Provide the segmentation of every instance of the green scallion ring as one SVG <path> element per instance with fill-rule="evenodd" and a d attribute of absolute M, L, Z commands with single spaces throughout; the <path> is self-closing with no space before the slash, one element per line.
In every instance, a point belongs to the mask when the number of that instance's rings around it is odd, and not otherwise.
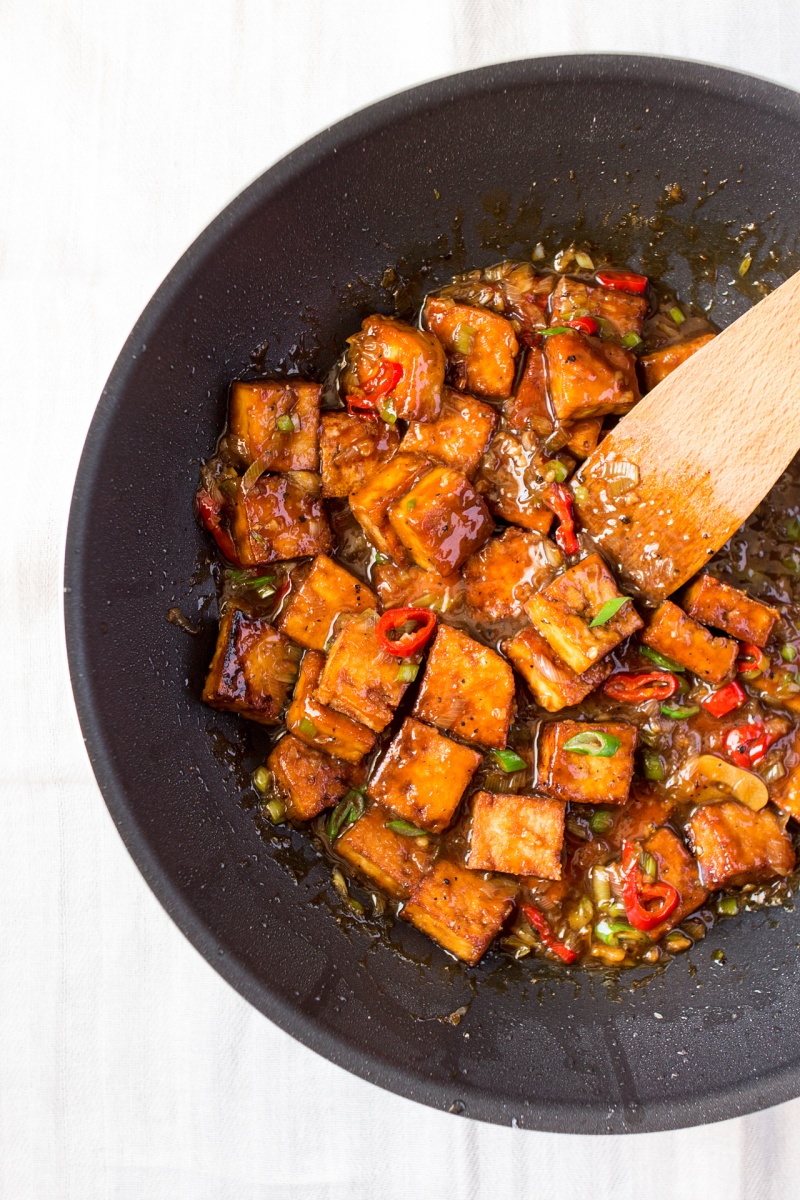
<path fill-rule="evenodd" d="M 662 702 L 661 707 L 661 714 L 664 716 L 674 720 L 684 720 L 697 715 L 700 711 L 699 706 L 673 706 Z"/>
<path fill-rule="evenodd" d="M 575 735 L 564 743 L 563 749 L 568 752 L 587 756 L 608 758 L 615 755 L 621 744 L 619 738 L 601 731 L 590 730 Z"/>
<path fill-rule="evenodd" d="M 638 645 L 638 653 L 651 661 L 657 666 L 664 670 L 674 673 L 685 673 L 686 668 L 668 657 L 643 644 Z"/>
<path fill-rule="evenodd" d="M 506 773 L 511 773 L 527 769 L 528 765 L 517 753 L 512 750 L 506 749 L 492 751 L 493 755 Z"/>

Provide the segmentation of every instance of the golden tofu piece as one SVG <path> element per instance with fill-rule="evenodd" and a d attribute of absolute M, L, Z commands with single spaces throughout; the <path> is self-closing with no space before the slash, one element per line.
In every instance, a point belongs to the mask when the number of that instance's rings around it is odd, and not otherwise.
<path fill-rule="evenodd" d="M 459 573 L 444 576 L 433 570 L 427 571 L 415 565 L 400 567 L 388 561 L 374 564 L 372 571 L 372 581 L 378 595 L 382 609 L 411 606 L 429 607 L 438 612 L 446 612 L 459 600 L 463 591 L 463 580 Z"/>
<path fill-rule="evenodd" d="M 554 428 L 547 395 L 546 364 L 543 350 L 538 346 L 533 346 L 528 350 L 524 369 L 514 394 L 503 405 L 503 415 L 506 423 L 511 430 L 518 433 L 530 431 L 539 438 L 544 438 L 551 434 Z"/>
<path fill-rule="evenodd" d="M 396 678 L 402 661 L 384 650 L 376 634 L 378 615 L 371 609 L 346 620 L 335 637 L 328 654 L 317 688 L 317 701 L 380 733 L 389 723 L 409 684 Z M 401 660 L 405 663 L 419 661 L 419 655 Z"/>
<path fill-rule="evenodd" d="M 467 560 L 464 571 L 466 601 L 473 615 L 485 621 L 494 621 L 519 616 L 531 595 L 550 582 L 558 568 L 563 567 L 563 555 L 554 543 L 540 533 L 508 527 L 499 537 L 492 538 L 477 553 Z"/>
<path fill-rule="evenodd" d="M 381 404 L 390 401 L 398 418 L 408 421 L 433 421 L 440 413 L 446 361 L 441 345 L 433 335 L 394 318 L 376 314 L 363 320 L 361 332 L 348 339 L 348 361 L 341 380 L 348 395 L 361 388 L 376 374 L 382 361 L 400 364 L 403 372 L 393 390 L 381 398 Z"/>
<path fill-rule="evenodd" d="M 368 786 L 369 798 L 417 827 L 437 833 L 448 827 L 471 780 L 481 761 L 481 755 L 476 751 L 453 741 L 429 726 L 408 717 L 403 723 Z"/>
<path fill-rule="evenodd" d="M 245 567 L 254 566 L 327 552 L 332 548 L 333 538 L 323 500 L 288 475 L 263 475 L 244 496 L 240 490 L 233 509 L 231 529 L 240 562 Z"/>
<path fill-rule="evenodd" d="M 713 331 L 689 340 L 668 346 L 641 357 L 640 362 L 646 390 L 651 390 L 685 361 L 709 342 L 716 336 Z"/>
<path fill-rule="evenodd" d="M 577 673 L 581 674 L 633 633 L 642 628 L 643 623 L 630 600 L 603 624 L 592 628 L 591 624 L 607 602 L 621 595 L 610 572 L 598 554 L 591 554 L 554 579 L 543 591 L 531 597 L 525 607 L 532 624 L 560 658 Z"/>
<path fill-rule="evenodd" d="M 494 528 L 492 520 L 481 497 L 463 474 L 450 468 L 442 466 L 429 471 L 403 496 L 389 507 L 388 515 L 391 526 L 418 566 L 426 570 L 435 570 L 444 575 L 455 573 L 467 558 L 487 540 Z"/>
<path fill-rule="evenodd" d="M 363 768 L 341 761 L 304 744 L 291 734 L 287 734 L 277 744 L 267 759 L 267 767 L 273 774 L 285 804 L 288 817 L 292 820 L 308 821 L 325 809 L 333 806 L 353 788 L 363 785 L 365 773 Z"/>
<path fill-rule="evenodd" d="M 666 599 L 659 605 L 640 637 L 641 642 L 678 663 L 708 681 L 720 683 L 733 673 L 738 652 L 738 643 L 728 638 L 715 636 L 682 611 L 676 604 Z"/>
<path fill-rule="evenodd" d="M 389 520 L 388 510 L 400 497 L 404 496 L 419 479 L 431 469 L 430 461 L 414 455 L 398 454 L 367 482 L 350 496 L 350 505 L 352 513 L 377 551 L 400 565 L 405 565 L 409 562 L 408 554 Z"/>
<path fill-rule="evenodd" d="M 614 343 L 587 337 L 577 330 L 548 337 L 545 349 L 547 360 L 551 400 L 556 418 L 560 421 L 576 418 L 599 417 L 610 414 L 625 415 L 640 399 L 633 354 Z"/>
<path fill-rule="evenodd" d="M 491 649 L 477 642 L 460 630 L 440 623 L 431 651 L 414 708 L 414 715 L 471 742 L 491 748 L 505 748 L 515 704 L 515 684 L 512 670 L 502 657 Z"/>
<path fill-rule="evenodd" d="M 569 439 L 566 443 L 566 449 L 577 459 L 584 459 L 592 453 L 598 444 L 603 423 L 603 417 L 589 417 L 565 423 L 565 428 L 569 435 Z"/>
<path fill-rule="evenodd" d="M 767 644 L 774 625 L 780 616 L 778 610 L 751 598 L 744 592 L 703 572 L 690 584 L 683 594 L 682 604 L 688 616 L 704 625 L 712 626 L 739 640 L 763 647 Z"/>
<path fill-rule="evenodd" d="M 555 475 L 548 475 L 548 463 L 535 441 L 527 433 L 516 436 L 501 430 L 494 438 L 481 462 L 475 482 L 476 488 L 484 498 L 491 513 L 502 519 L 526 529 L 546 534 L 553 522 L 553 513 L 542 503 L 542 494 Z M 564 454 L 559 454 L 559 460 L 569 473 L 575 465 L 574 460 Z"/>
<path fill-rule="evenodd" d="M 414 890 L 401 915 L 455 956 L 472 965 L 478 962 L 494 938 L 499 933 L 514 905 L 514 894 L 505 881 L 486 879 L 480 874 L 441 858 Z"/>
<path fill-rule="evenodd" d="M 336 620 L 343 613 L 356 613 L 377 607 L 376 597 L 369 588 L 343 567 L 322 553 L 314 561 L 310 570 L 297 589 L 293 591 L 279 622 L 279 629 L 305 648 L 324 650 Z"/>
<path fill-rule="evenodd" d="M 387 827 L 396 818 L 387 810 L 374 804 L 336 841 L 336 852 L 349 863 L 364 877 L 384 892 L 398 900 L 405 900 L 431 868 L 436 850 L 431 844 L 421 845 L 419 838 L 404 836 Z"/>
<path fill-rule="evenodd" d="M 319 417 L 321 386 L 313 383 L 294 381 L 271 381 L 259 380 L 251 382 L 236 381 L 231 385 L 228 436 L 233 448 L 247 465 L 260 461 L 266 471 L 281 472 L 292 470 L 316 471 L 319 464 Z"/>
<path fill-rule="evenodd" d="M 322 493 L 323 497 L 344 498 L 362 487 L 393 457 L 400 443 L 400 437 L 396 428 L 378 419 L 371 419 L 342 412 L 327 412 L 322 415 L 320 426 L 320 446 Z"/>
<path fill-rule="evenodd" d="M 785 817 L 782 821 L 770 806 L 756 812 L 733 800 L 719 803 L 708 803 L 697 808 L 688 821 L 687 832 L 693 852 L 698 861 L 702 881 L 710 889 L 741 886 L 764 882 L 790 874 L 795 865 L 795 851 L 784 826 Z"/>
<path fill-rule="evenodd" d="M 680 838 L 666 827 L 660 827 L 643 842 L 643 849 L 654 857 L 657 865 L 657 879 L 673 886 L 679 894 L 679 904 L 666 921 L 649 931 L 649 935 L 655 942 L 685 918 L 704 904 L 708 896 L 708 889 L 701 884 L 697 862 L 689 853 Z"/>
<path fill-rule="evenodd" d="M 541 729 L 539 739 L 537 788 L 549 795 L 573 802 L 589 804 L 624 805 L 628 798 L 634 766 L 634 752 L 637 741 L 636 726 L 619 723 L 594 724 L 575 721 L 559 721 L 544 724 Z M 593 732 L 606 734 L 619 740 L 620 744 L 613 755 L 604 757 L 566 750 L 565 746 L 574 736 Z"/>
<path fill-rule="evenodd" d="M 613 289 L 609 289 L 562 277 L 551 296 L 551 326 L 563 325 L 579 314 L 593 316 L 606 325 L 605 332 L 620 339 L 630 333 L 641 335 L 648 304 L 646 297 Z"/>
<path fill-rule="evenodd" d="M 316 697 L 316 689 L 325 664 L 325 655 L 316 650 L 308 650 L 303 659 L 293 698 L 286 715 L 286 726 L 294 736 L 306 744 L 351 763 L 359 763 L 374 746 L 376 737 L 367 727 L 320 703 Z"/>
<path fill-rule="evenodd" d="M 511 394 L 516 368 L 515 362 L 519 347 L 513 326 L 506 318 L 490 310 L 457 303 L 449 298 L 431 297 L 426 302 L 424 313 L 425 324 L 441 342 L 450 356 L 463 366 L 463 373 L 458 376 L 459 383 L 463 377 L 463 390 L 482 396 L 505 398 Z"/>
<path fill-rule="evenodd" d="M 479 792 L 474 796 L 469 856 L 466 863 L 470 868 L 554 880 L 561 880 L 561 854 L 564 836 L 565 801 L 548 797 Z"/>
<path fill-rule="evenodd" d="M 239 609 L 228 609 L 221 617 L 216 647 L 202 695 L 204 702 L 219 710 L 233 712 L 264 725 L 278 724 L 292 684 L 297 676 L 300 651 L 291 641 L 262 618 L 255 617 Z"/>
<path fill-rule="evenodd" d="M 415 422 L 410 424 L 401 444 L 402 452 L 424 456 L 454 468 L 471 478 L 489 443 L 498 421 L 497 412 L 489 405 L 470 396 L 445 388 L 440 416 L 433 422 Z"/>
<path fill-rule="evenodd" d="M 533 627 L 528 627 L 511 639 L 504 642 L 502 648 L 514 667 L 523 677 L 538 704 L 547 711 L 554 712 L 579 703 L 608 678 L 614 668 L 610 660 L 599 661 L 580 675 L 555 655 L 550 646 Z"/>

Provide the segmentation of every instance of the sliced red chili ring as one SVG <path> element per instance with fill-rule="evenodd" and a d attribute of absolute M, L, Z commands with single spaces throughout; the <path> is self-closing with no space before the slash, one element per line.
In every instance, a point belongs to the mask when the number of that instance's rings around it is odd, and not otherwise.
<path fill-rule="evenodd" d="M 605 682 L 602 691 L 611 699 L 626 703 L 641 703 L 652 700 L 664 700 L 670 697 L 678 690 L 679 682 L 674 674 L 667 672 L 626 673 L 622 672 L 614 675 Z"/>
<path fill-rule="evenodd" d="M 740 643 L 740 650 L 736 662 L 737 673 L 741 674 L 746 679 L 753 679 L 763 672 L 768 663 L 767 657 L 759 647 L 750 643 Z"/>
<path fill-rule="evenodd" d="M 405 607 L 388 610 L 380 617 L 376 629 L 378 639 L 383 649 L 395 657 L 406 658 L 422 649 L 432 635 L 437 623 L 436 615 L 428 608 Z M 416 622 L 419 628 L 404 633 L 393 639 L 388 635 L 408 622 Z"/>
<path fill-rule="evenodd" d="M 204 527 L 212 536 L 223 555 L 235 566 L 242 567 L 233 539 L 228 531 L 222 523 L 222 501 L 215 498 L 207 488 L 202 488 L 197 492 L 196 499 L 198 513 Z"/>
<path fill-rule="evenodd" d="M 638 851 L 632 843 L 626 841 L 623 846 L 622 864 L 624 873 L 623 892 L 623 899 L 629 923 L 636 929 L 647 933 L 666 920 L 677 907 L 680 899 L 679 894 L 675 887 L 665 881 L 649 882 L 645 880 L 639 861 Z"/>
<path fill-rule="evenodd" d="M 553 932 L 544 915 L 532 904 L 522 904 L 521 908 L 528 921 L 539 934 L 545 945 L 565 963 L 573 963 L 578 957 L 577 952 L 558 939 Z"/>
<path fill-rule="evenodd" d="M 761 721 L 728 729 L 723 737 L 723 746 L 726 754 L 734 764 L 748 770 L 762 761 L 771 745 L 780 738 L 780 734 L 768 731 Z"/>
<path fill-rule="evenodd" d="M 376 400 L 394 390 L 404 373 L 402 365 L 394 360 L 382 359 L 376 372 L 365 381 L 358 390 L 364 395 Z"/>
<path fill-rule="evenodd" d="M 584 333 L 588 336 L 594 336 L 598 334 L 600 327 L 598 321 L 592 316 L 587 315 L 570 319 L 565 323 L 570 327 L 578 330 Z"/>
<path fill-rule="evenodd" d="M 747 702 L 747 696 L 740 684 L 736 681 L 732 681 L 705 699 L 701 701 L 701 706 L 717 718 L 722 718 L 742 705 Z"/>
<path fill-rule="evenodd" d="M 619 290 L 636 294 L 642 294 L 647 290 L 648 282 L 647 276 L 633 272 L 617 270 L 609 270 L 596 273 L 597 282 L 603 287 L 613 290 Z"/>
<path fill-rule="evenodd" d="M 557 543 L 565 554 L 570 555 L 577 553 L 580 547 L 575 531 L 574 501 L 570 492 L 561 483 L 551 483 L 542 493 L 543 503 L 559 518 L 559 525 L 555 535 Z"/>

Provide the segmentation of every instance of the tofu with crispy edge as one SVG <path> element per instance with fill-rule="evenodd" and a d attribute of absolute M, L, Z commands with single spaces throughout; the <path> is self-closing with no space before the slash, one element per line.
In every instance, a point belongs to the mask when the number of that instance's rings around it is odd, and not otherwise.
<path fill-rule="evenodd" d="M 548 402 L 544 351 L 538 347 L 533 347 L 529 350 L 524 370 L 514 395 L 503 403 L 503 413 L 505 421 L 510 430 L 516 433 L 530 432 L 540 439 L 548 438 L 555 428 Z M 597 447 L 603 422 L 603 417 L 589 417 L 570 422 L 564 422 L 562 426 L 566 440 L 563 447 L 576 458 L 584 459 Z"/>
<path fill-rule="evenodd" d="M 364 319 L 361 332 L 348 339 L 347 363 L 342 380 L 346 393 L 360 388 L 377 373 L 382 359 L 402 366 L 402 374 L 394 388 L 381 399 L 382 404 L 390 401 L 398 418 L 408 421 L 433 421 L 440 414 L 446 362 L 441 344 L 432 334 L 392 317 L 377 314 Z"/>
<path fill-rule="evenodd" d="M 202 694 L 204 702 L 219 710 L 233 712 L 267 726 L 278 724 L 292 684 L 297 677 L 300 653 L 299 648 L 263 618 L 253 616 L 239 609 L 229 609 L 221 616 L 216 647 Z"/>
<path fill-rule="evenodd" d="M 683 593 L 682 605 L 688 616 L 704 625 L 711 626 L 739 640 L 763 647 L 767 644 L 774 625 L 780 616 L 778 610 L 751 598 L 745 592 L 719 580 L 704 572 L 694 580 Z"/>
<path fill-rule="evenodd" d="M 657 865 L 657 879 L 674 887 L 678 893 L 678 905 L 666 921 L 649 931 L 649 935 L 655 942 L 698 908 L 706 902 L 708 890 L 701 882 L 697 863 L 678 836 L 667 827 L 659 827 L 643 842 L 643 849 L 653 856 Z"/>
<path fill-rule="evenodd" d="M 571 567 L 528 601 L 526 611 L 533 625 L 560 658 L 578 674 L 582 674 L 634 632 L 642 628 L 643 623 L 630 600 L 603 624 L 592 628 L 591 623 L 607 602 L 621 595 L 610 572 L 598 554 L 592 554 Z"/>
<path fill-rule="evenodd" d="M 519 346 L 512 324 L 504 317 L 492 311 L 456 302 L 448 298 L 432 297 L 427 300 L 424 311 L 424 322 L 461 368 L 456 377 L 458 385 L 463 380 L 463 390 L 482 396 L 504 398 L 511 394 L 516 370 L 516 358 Z"/>
<path fill-rule="evenodd" d="M 432 867 L 435 852 L 433 844 L 421 845 L 421 839 L 402 835 L 387 827 L 395 818 L 392 813 L 378 805 L 372 805 L 336 842 L 335 851 L 350 864 L 361 876 L 398 901 L 406 899 Z"/>
<path fill-rule="evenodd" d="M 420 828 L 439 833 L 450 825 L 463 795 L 482 759 L 481 754 L 446 737 L 430 726 L 408 717 L 403 723 L 368 786 L 368 797 L 401 818 Z"/>
<path fill-rule="evenodd" d="M 591 804 L 624 805 L 628 798 L 634 766 L 634 752 L 637 741 L 637 730 L 635 726 L 618 723 L 595 724 L 575 721 L 559 721 L 543 724 L 539 737 L 537 788 L 549 795 L 573 802 Z M 566 750 L 565 746 L 574 736 L 592 732 L 604 733 L 619 739 L 620 745 L 612 756 L 603 757 Z"/>
<path fill-rule="evenodd" d="M 755 812 L 734 800 L 718 803 L 707 803 L 696 809 L 687 824 L 687 832 L 692 850 L 698 862 L 703 883 L 711 889 L 765 882 L 790 874 L 796 864 L 794 848 L 782 821 L 771 807 Z"/>
<path fill-rule="evenodd" d="M 441 858 L 414 890 L 401 915 L 452 954 L 471 965 L 477 963 L 496 935 L 500 932 L 514 905 L 514 893 L 506 881 L 484 878 L 481 874 Z"/>
<path fill-rule="evenodd" d="M 647 298 L 570 279 L 565 276 L 561 279 L 551 295 L 550 304 L 551 315 L 550 324 L 556 326 L 566 323 L 578 313 L 592 316 L 607 324 L 607 332 L 620 339 L 630 333 L 641 335 L 648 304 Z"/>
<path fill-rule="evenodd" d="M 640 358 L 640 365 L 646 391 L 651 390 L 691 356 L 712 340 L 716 336 L 712 331 L 689 340 L 664 347 Z"/>
<path fill-rule="evenodd" d="M 589 338 L 576 330 L 549 336 L 545 347 L 551 400 L 556 418 L 560 421 L 578 418 L 599 417 L 611 414 L 621 415 L 627 413 L 640 399 L 633 354 L 615 343 Z"/>
<path fill-rule="evenodd" d="M 476 488 L 484 498 L 491 514 L 526 529 L 546 534 L 553 522 L 553 513 L 543 504 L 542 493 L 555 476 L 548 475 L 548 464 L 536 442 L 527 433 L 516 436 L 501 430 L 492 441 L 480 464 L 475 483 Z M 568 474 L 576 463 L 567 455 L 561 452 L 558 457 Z"/>
<path fill-rule="evenodd" d="M 444 576 L 433 570 L 427 571 L 415 565 L 401 567 L 387 561 L 373 565 L 372 581 L 380 602 L 382 609 L 410 606 L 430 607 L 437 612 L 446 612 L 459 600 L 463 591 L 463 580 L 460 572 Z"/>
<path fill-rule="evenodd" d="M 738 643 L 726 637 L 716 636 L 694 620 L 670 600 L 664 600 L 651 617 L 645 630 L 640 635 L 641 642 L 701 677 L 711 682 L 720 683 L 733 673 L 738 651 Z"/>
<path fill-rule="evenodd" d="M 235 381 L 230 388 L 228 439 L 236 452 L 247 465 L 260 461 L 266 471 L 281 472 L 292 470 L 316 471 L 319 463 L 319 418 L 321 386 L 313 383 L 293 381 L 259 381 L 249 382 Z"/>
<path fill-rule="evenodd" d="M 345 498 L 362 487 L 393 457 L 400 443 L 400 437 L 397 429 L 381 420 L 372 420 L 342 412 L 325 412 L 320 421 L 320 448 L 322 496 L 332 498 Z"/>
<path fill-rule="evenodd" d="M 388 725 L 409 684 L 397 679 L 401 661 L 383 649 L 376 632 L 379 616 L 372 609 L 344 620 L 331 646 L 317 686 L 316 697 L 321 704 L 328 706 L 379 733 Z M 419 661 L 419 655 L 402 660 L 406 663 Z"/>
<path fill-rule="evenodd" d="M 335 621 L 343 613 L 356 613 L 377 607 L 377 598 L 370 589 L 342 566 L 323 554 L 315 559 L 308 573 L 290 597 L 287 605 L 279 620 L 279 628 L 296 642 L 309 649 L 323 650 L 328 642 Z"/>
<path fill-rule="evenodd" d="M 581 460 L 587 458 L 597 446 L 599 441 L 603 423 L 603 417 L 589 417 L 565 423 L 565 429 L 570 435 L 565 447 L 574 457 Z"/>
<path fill-rule="evenodd" d="M 426 570 L 435 570 L 443 575 L 456 573 L 468 557 L 486 541 L 495 527 L 482 498 L 462 473 L 440 465 L 424 475 L 399 499 L 388 507 L 388 518 L 394 531 L 417 565 Z"/>
<path fill-rule="evenodd" d="M 316 697 L 316 689 L 325 664 L 325 655 L 316 650 L 308 650 L 303 659 L 291 704 L 288 709 L 286 720 L 287 727 L 300 741 L 351 763 L 359 763 L 374 746 L 377 737 L 367 727 L 320 703 Z"/>
<path fill-rule="evenodd" d="M 469 478 L 473 475 L 498 423 L 497 413 L 491 406 L 471 396 L 445 388 L 440 416 L 432 422 L 414 422 L 409 425 L 401 444 L 402 452 L 424 456 L 460 471 Z"/>
<path fill-rule="evenodd" d="M 333 538 L 324 502 L 313 490 L 308 490 L 289 475 L 263 475 L 244 496 L 240 490 L 232 512 L 231 529 L 240 562 L 246 567 L 260 565 L 327 552 L 332 548 Z M 310 476 L 309 483 L 318 482 L 318 476 Z"/>
<path fill-rule="evenodd" d="M 292 820 L 306 821 L 339 802 L 351 788 L 363 785 L 365 772 L 362 768 L 332 757 L 300 741 L 291 734 L 287 734 L 277 744 L 267 759 L 267 767 L 273 774 L 286 807 L 287 816 Z"/>
<path fill-rule="evenodd" d="M 550 582 L 558 568 L 563 565 L 563 555 L 554 542 L 539 533 L 509 527 L 500 536 L 490 539 L 477 553 L 467 560 L 464 569 L 465 595 L 467 604 L 473 615 L 485 621 L 493 621 L 519 616 L 531 595 Z"/>
<path fill-rule="evenodd" d="M 538 704 L 547 711 L 554 712 L 579 703 L 608 678 L 614 668 L 609 660 L 597 662 L 585 672 L 578 674 L 555 654 L 549 645 L 532 626 L 523 630 L 513 638 L 504 642 L 502 648 L 514 667 L 524 679 Z"/>
<path fill-rule="evenodd" d="M 408 553 L 389 520 L 388 511 L 392 504 L 407 493 L 416 481 L 432 469 L 430 461 L 414 455 L 398 454 L 367 482 L 350 496 L 350 509 L 376 550 L 400 565 L 406 565 L 409 561 Z"/>
<path fill-rule="evenodd" d="M 515 687 L 513 673 L 507 662 L 493 650 L 479 643 L 460 630 L 440 623 L 430 652 L 422 681 L 413 710 L 415 716 L 468 741 L 492 748 L 505 748 L 515 704 Z"/>
<path fill-rule="evenodd" d="M 541 879 L 560 880 L 562 872 L 561 857 L 564 835 L 565 801 L 548 797 L 478 792 L 473 799 L 470 847 L 467 864 L 470 868 L 514 875 L 533 876 Z"/>

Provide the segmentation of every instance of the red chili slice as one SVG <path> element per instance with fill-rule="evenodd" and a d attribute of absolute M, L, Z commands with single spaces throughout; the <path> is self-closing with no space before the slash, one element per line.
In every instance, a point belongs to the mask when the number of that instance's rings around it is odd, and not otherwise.
<path fill-rule="evenodd" d="M 668 918 L 679 904 L 679 893 L 673 886 L 665 881 L 645 882 L 643 873 L 639 864 L 639 856 L 636 848 L 631 842 L 625 842 L 623 848 L 623 870 L 625 874 L 623 885 L 623 899 L 629 923 L 638 930 L 649 932 Z"/>
<path fill-rule="evenodd" d="M 362 399 L 351 395 L 347 397 L 347 406 L 348 414 L 352 416 L 362 416 L 372 420 L 376 420 L 378 415 L 373 402 L 366 398 Z"/>
<path fill-rule="evenodd" d="M 577 553 L 580 547 L 575 532 L 574 502 L 571 494 L 561 483 L 551 483 L 542 493 L 543 503 L 559 518 L 559 526 L 555 535 L 557 543 L 565 554 L 570 555 Z"/>
<path fill-rule="evenodd" d="M 584 333 L 589 336 L 595 336 L 599 331 L 599 324 L 596 319 L 587 315 L 574 318 L 566 322 L 569 327 L 574 328 Z"/>
<path fill-rule="evenodd" d="M 595 273 L 597 281 L 603 287 L 613 290 L 619 290 L 636 294 L 642 294 L 647 290 L 648 282 L 647 276 L 632 272 L 608 270 Z"/>
<path fill-rule="evenodd" d="M 197 493 L 196 498 L 198 513 L 204 527 L 212 536 L 223 555 L 233 564 L 238 567 L 242 566 L 232 538 L 229 532 L 222 523 L 222 501 L 215 498 L 207 488 L 201 488 Z"/>
<path fill-rule="evenodd" d="M 751 673 L 757 674 L 764 670 L 767 660 L 762 650 L 756 645 L 749 643 L 740 643 L 740 650 L 736 661 L 737 673 L 746 675 Z"/>
<path fill-rule="evenodd" d="M 651 700 L 664 700 L 670 697 L 678 690 L 679 682 L 674 674 L 667 672 L 653 672 L 651 673 L 617 673 L 607 680 L 602 689 L 607 696 L 614 700 L 627 703 L 641 703 Z"/>
<path fill-rule="evenodd" d="M 434 631 L 437 621 L 436 615 L 429 608 L 405 607 L 387 610 L 379 619 L 376 629 L 378 639 L 383 649 L 394 656 L 401 658 L 409 657 L 422 649 Z M 407 622 L 416 622 L 419 628 L 405 633 L 394 639 L 388 637 L 391 632 L 403 626 Z"/>
<path fill-rule="evenodd" d="M 778 740 L 780 734 L 767 731 L 762 721 L 728 729 L 723 738 L 723 746 L 727 755 L 734 764 L 745 769 L 750 769 L 762 761 L 771 745 Z"/>
<path fill-rule="evenodd" d="M 539 934 L 544 944 L 566 963 L 573 963 L 578 957 L 577 952 L 556 938 L 543 914 L 534 906 L 530 904 L 522 904 L 521 908 L 526 918 Z"/>
<path fill-rule="evenodd" d="M 715 692 L 701 702 L 702 707 L 717 718 L 722 718 L 748 701 L 746 694 L 738 681 L 733 681 Z"/>

